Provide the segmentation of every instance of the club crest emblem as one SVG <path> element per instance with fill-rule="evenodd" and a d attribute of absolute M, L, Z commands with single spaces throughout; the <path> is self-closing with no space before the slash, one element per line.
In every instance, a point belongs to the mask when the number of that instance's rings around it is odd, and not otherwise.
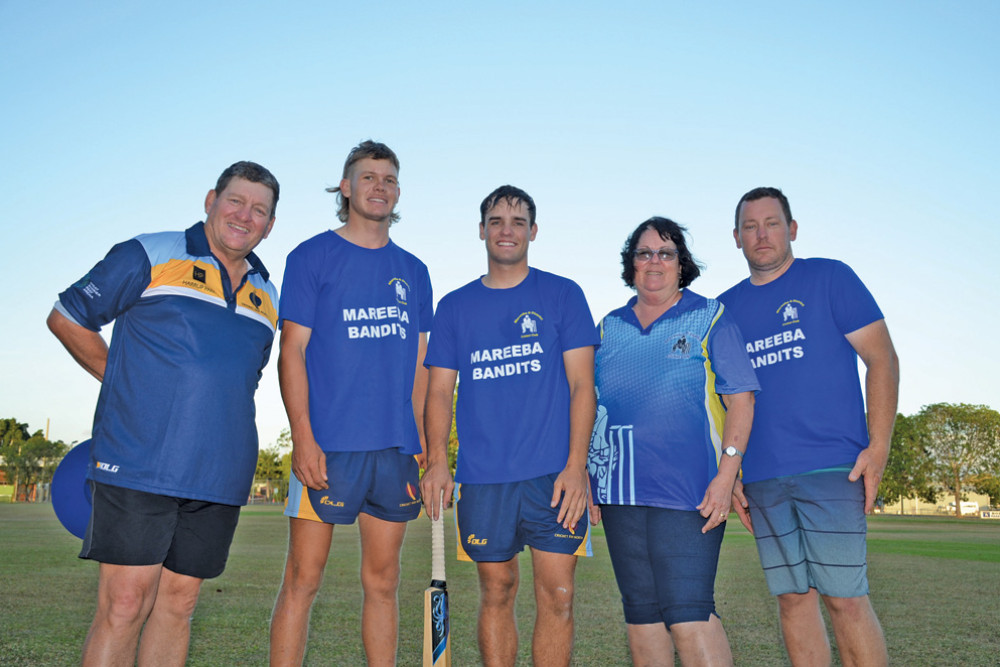
<path fill-rule="evenodd" d="M 697 334 L 690 332 L 682 332 L 684 333 L 674 334 L 666 339 L 666 343 L 669 347 L 668 356 L 671 358 L 688 358 L 694 355 L 700 347 L 700 340 Z"/>
<path fill-rule="evenodd" d="M 519 315 L 514 321 L 517 328 L 518 335 L 522 338 L 529 338 L 538 337 L 543 319 L 539 314 L 533 311 L 527 311 Z"/>
<path fill-rule="evenodd" d="M 401 278 L 394 278 L 389 281 L 389 285 L 393 287 L 395 299 L 399 305 L 407 305 L 407 303 L 409 288 L 408 284 Z"/>
<path fill-rule="evenodd" d="M 206 272 L 204 268 L 196 266 L 193 267 L 192 277 L 196 282 L 206 283 Z"/>
<path fill-rule="evenodd" d="M 782 326 L 786 326 L 800 323 L 799 310 L 804 307 L 804 303 L 798 300 L 794 299 L 781 304 L 776 312 L 780 316 Z"/>

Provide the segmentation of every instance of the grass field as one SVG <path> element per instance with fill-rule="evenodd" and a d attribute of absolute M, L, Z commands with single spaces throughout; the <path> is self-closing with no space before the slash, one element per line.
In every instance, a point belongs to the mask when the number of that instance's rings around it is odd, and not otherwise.
<path fill-rule="evenodd" d="M 906 667 L 1000 665 L 1000 521 L 882 516 L 870 518 L 869 548 L 871 597 L 885 629 L 892 664 Z M 0 504 L 0 666 L 75 665 L 94 609 L 97 565 L 76 558 L 80 542 L 60 527 L 49 504 Z M 278 507 L 252 506 L 244 509 L 225 575 L 205 583 L 193 623 L 189 665 L 264 665 L 267 661 L 269 615 L 280 580 L 288 529 Z M 717 605 L 730 638 L 736 665 L 765 666 L 788 664 L 781 647 L 773 600 L 769 598 L 752 539 L 735 520 L 729 522 L 717 583 Z M 360 592 L 356 527 L 337 527 L 324 585 L 315 604 L 306 665 L 364 665 L 359 636 Z M 577 572 L 575 665 L 629 665 L 622 612 L 602 533 L 598 527 L 593 537 L 596 558 L 581 560 Z M 399 665 L 419 665 L 422 636 L 422 594 L 429 581 L 430 524 L 423 519 L 411 523 L 404 546 Z M 475 636 L 477 589 L 474 565 L 455 562 L 453 524 L 449 523 L 448 579 L 452 608 L 455 667 L 478 664 Z M 519 664 L 530 664 L 530 633 L 533 620 L 530 563 L 523 557 L 518 617 L 522 632 Z"/>

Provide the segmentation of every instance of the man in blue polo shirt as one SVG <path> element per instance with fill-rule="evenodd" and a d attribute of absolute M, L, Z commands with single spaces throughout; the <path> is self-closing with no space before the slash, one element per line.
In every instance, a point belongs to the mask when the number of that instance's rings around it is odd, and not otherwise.
<path fill-rule="evenodd" d="M 248 498 L 258 454 L 254 393 L 270 353 L 277 321 L 277 294 L 261 261 L 251 252 L 271 231 L 280 185 L 268 170 L 252 162 L 237 162 L 225 170 L 205 199 L 206 219 L 183 232 L 145 234 L 119 244 L 83 278 L 61 294 L 46 323 L 79 364 L 102 383 L 93 425 L 91 466 L 93 509 L 80 557 L 100 561 L 97 610 L 84 647 L 83 665 L 149 663 L 183 665 L 187 655 L 190 622 L 202 580 L 223 573 L 241 507 Z M 98 331 L 113 320 L 115 324 L 110 348 Z"/>
<path fill-rule="evenodd" d="M 791 246 L 798 229 L 786 197 L 777 188 L 756 188 L 743 196 L 736 207 L 734 236 L 748 263 L 751 276 L 719 296 L 741 329 L 762 390 L 757 398 L 753 426 L 742 468 L 745 497 L 737 491 L 735 505 L 742 521 L 754 535 L 770 592 L 778 598 L 783 639 L 793 665 L 830 665 L 830 647 L 819 606 L 821 597 L 829 613 L 842 662 L 846 665 L 881 665 L 888 661 L 883 634 L 868 597 L 865 514 L 871 512 L 888 456 L 898 394 L 898 361 L 883 316 L 870 292 L 847 265 L 830 259 L 794 259 Z M 858 356 L 866 366 L 867 419 L 857 368 Z"/>
<path fill-rule="evenodd" d="M 441 514 L 441 492 L 450 495 L 454 486 L 447 464 L 447 444 L 451 427 L 453 394 L 460 375 L 457 426 L 460 444 L 456 474 L 460 559 L 476 561 L 480 583 L 479 648 L 485 665 L 514 665 L 518 643 L 514 606 L 518 585 L 518 554 L 527 544 L 531 549 L 537 612 L 532 647 L 535 665 L 568 665 L 572 649 L 574 577 L 577 556 L 591 556 L 587 521 L 582 519 L 588 496 L 587 452 L 595 415 L 594 346 L 599 341 L 584 294 L 573 281 L 528 266 L 527 249 L 536 236 L 535 203 L 522 189 L 502 185 L 482 202 L 479 232 L 487 247 L 488 273 L 442 298 L 435 316 L 426 359 L 429 373 L 425 418 L 429 462 L 421 483 L 422 498 L 432 518 Z"/>

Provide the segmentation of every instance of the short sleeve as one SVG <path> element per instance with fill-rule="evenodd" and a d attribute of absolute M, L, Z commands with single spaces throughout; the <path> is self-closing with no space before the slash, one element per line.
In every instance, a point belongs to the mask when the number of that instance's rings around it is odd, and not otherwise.
<path fill-rule="evenodd" d="M 281 289 L 279 321 L 289 320 L 311 329 L 315 324 L 319 284 L 318 275 L 321 269 L 319 258 L 303 243 L 287 256 Z"/>
<path fill-rule="evenodd" d="M 708 344 L 708 354 L 712 369 L 716 377 L 715 389 L 717 394 L 728 395 L 749 391 L 760 392 L 760 386 L 746 350 L 745 342 L 739 328 L 725 310 L 723 305 L 723 311 L 709 335 Z"/>
<path fill-rule="evenodd" d="M 594 321 L 583 291 L 575 282 L 567 280 L 563 295 L 564 326 L 561 335 L 563 352 L 570 350 L 588 346 L 597 346 L 600 342 L 600 337 L 595 328 Z"/>
<path fill-rule="evenodd" d="M 871 293 L 851 268 L 842 262 L 834 262 L 830 286 L 830 303 L 834 320 L 841 334 L 846 335 L 883 318 L 882 313 Z"/>
<path fill-rule="evenodd" d="M 423 332 L 427 332 L 431 330 L 433 323 L 433 290 L 428 271 L 425 266 L 421 266 L 422 270 L 421 301 L 421 306 L 418 315 L 418 331 Z"/>
<path fill-rule="evenodd" d="M 428 347 L 424 362 L 425 366 L 429 368 L 433 366 L 455 370 L 459 370 L 454 313 L 456 312 L 451 295 L 447 295 L 438 305 L 437 311 L 433 317 L 433 323 L 428 340 Z"/>
<path fill-rule="evenodd" d="M 115 319 L 138 301 L 151 279 L 151 265 L 146 251 L 138 240 L 133 239 L 114 246 L 102 260 L 92 268 L 89 273 L 59 295 L 59 303 L 77 324 L 93 331 L 100 331 L 101 327 Z"/>

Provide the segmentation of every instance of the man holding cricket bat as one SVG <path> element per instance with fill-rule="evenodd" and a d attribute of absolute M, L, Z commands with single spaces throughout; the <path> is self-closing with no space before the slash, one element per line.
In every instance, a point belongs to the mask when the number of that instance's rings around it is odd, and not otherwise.
<path fill-rule="evenodd" d="M 478 643 L 484 665 L 515 665 L 518 643 L 514 606 L 518 585 L 518 552 L 531 547 L 537 613 L 531 649 L 535 665 L 568 665 L 572 651 L 574 576 L 577 556 L 591 555 L 588 522 L 582 518 L 587 506 L 588 480 L 586 457 L 595 414 L 594 345 L 599 342 L 583 291 L 572 281 L 528 266 L 527 251 L 537 232 L 535 203 L 527 193 L 509 185 L 492 192 L 481 204 L 480 238 L 486 242 L 488 273 L 444 297 L 437 308 L 425 364 L 430 369 L 425 414 L 429 464 L 421 481 L 422 498 L 432 519 L 443 511 L 442 490 L 450 496 L 455 486 L 447 466 L 447 444 L 451 426 L 453 393 L 460 375 L 458 410 L 457 514 L 459 559 L 476 561 L 480 584 Z"/>

